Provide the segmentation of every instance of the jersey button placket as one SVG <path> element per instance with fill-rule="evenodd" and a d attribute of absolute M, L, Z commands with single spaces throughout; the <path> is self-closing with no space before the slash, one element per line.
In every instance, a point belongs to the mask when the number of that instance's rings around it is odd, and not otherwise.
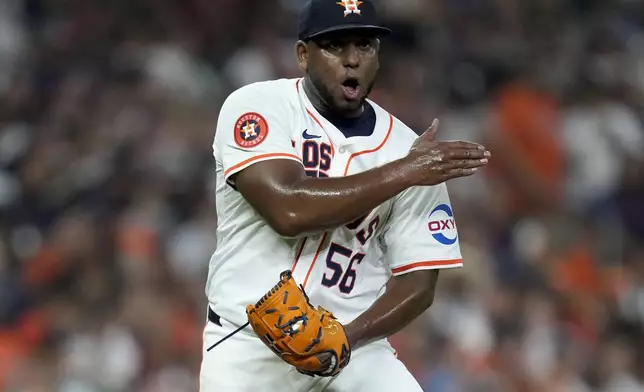
<path fill-rule="evenodd" d="M 334 176 L 340 176 L 344 175 L 344 173 L 348 159 L 351 154 L 351 152 L 347 146 L 341 145 L 337 145 L 336 153 L 332 167 L 332 171 Z"/>

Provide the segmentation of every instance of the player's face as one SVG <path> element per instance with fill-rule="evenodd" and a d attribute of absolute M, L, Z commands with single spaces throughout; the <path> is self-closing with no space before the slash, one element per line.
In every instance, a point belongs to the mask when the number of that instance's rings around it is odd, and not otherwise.
<path fill-rule="evenodd" d="M 379 66 L 378 54 L 379 48 L 379 40 L 372 34 L 354 32 L 349 34 L 344 32 L 340 34 L 326 35 L 306 44 L 298 47 L 300 66 L 305 72 L 317 91 L 324 104 L 337 111 L 348 114 L 359 110 L 373 87 Z"/>

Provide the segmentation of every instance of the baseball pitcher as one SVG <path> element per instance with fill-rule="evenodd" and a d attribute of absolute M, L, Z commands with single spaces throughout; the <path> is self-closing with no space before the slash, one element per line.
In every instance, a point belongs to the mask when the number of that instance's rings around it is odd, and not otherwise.
<path fill-rule="evenodd" d="M 439 125 L 437 120 L 420 136 L 368 98 L 379 68 L 380 37 L 391 32 L 379 24 L 374 5 L 370 0 L 311 0 L 300 11 L 296 55 L 303 77 L 260 82 L 243 87 L 229 95 L 220 111 L 213 148 L 216 170 L 217 248 L 210 261 L 207 292 L 209 306 L 204 338 L 200 386 L 202 392 L 300 391 L 371 392 L 422 391 L 418 383 L 398 358 L 386 339 L 409 324 L 432 304 L 439 269 L 462 267 L 456 222 L 445 184 L 447 180 L 471 175 L 488 162 L 489 152 L 479 144 L 462 141 L 438 142 L 433 139 Z"/>

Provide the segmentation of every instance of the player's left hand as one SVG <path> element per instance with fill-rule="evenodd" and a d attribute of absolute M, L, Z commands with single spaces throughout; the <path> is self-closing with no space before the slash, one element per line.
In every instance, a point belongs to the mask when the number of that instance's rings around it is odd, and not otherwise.
<path fill-rule="evenodd" d="M 303 290 L 295 282 L 290 271 L 286 271 L 281 274 L 279 283 L 254 305 L 248 305 L 246 311 L 250 325 L 261 340 L 282 359 L 293 366 L 301 373 L 312 376 L 335 376 L 350 362 L 350 347 L 344 327 L 331 313 L 320 307 L 314 308 Z"/>

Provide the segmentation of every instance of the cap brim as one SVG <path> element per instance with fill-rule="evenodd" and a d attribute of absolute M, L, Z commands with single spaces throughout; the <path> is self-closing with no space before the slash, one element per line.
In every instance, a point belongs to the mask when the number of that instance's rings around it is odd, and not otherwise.
<path fill-rule="evenodd" d="M 348 24 L 344 25 L 340 25 L 331 27 L 312 34 L 306 37 L 306 39 L 310 39 L 317 38 L 324 35 L 337 32 L 344 31 L 370 31 L 374 33 L 374 35 L 387 35 L 393 32 L 389 29 L 384 27 L 373 25 L 365 25 Z"/>

